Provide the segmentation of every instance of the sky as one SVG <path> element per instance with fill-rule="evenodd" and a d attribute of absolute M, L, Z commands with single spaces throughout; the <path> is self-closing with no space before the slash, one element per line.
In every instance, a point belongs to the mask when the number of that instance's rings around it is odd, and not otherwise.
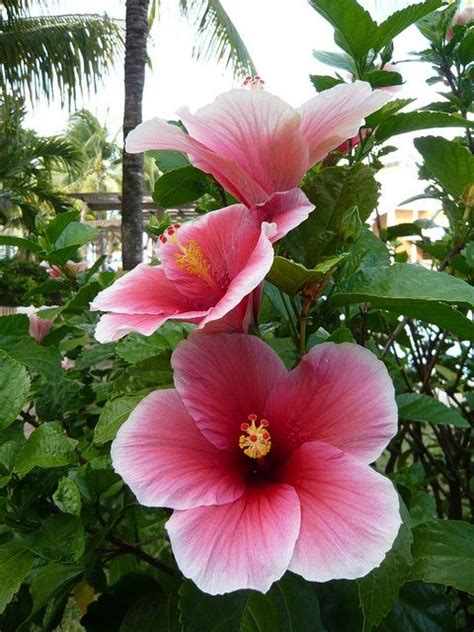
<path fill-rule="evenodd" d="M 309 79 L 310 73 L 333 74 L 332 69 L 313 59 L 312 50 L 336 50 L 332 27 L 312 9 L 306 0 L 221 0 L 243 38 L 267 89 L 296 107 L 316 94 Z M 192 111 L 212 101 L 219 93 L 240 85 L 240 80 L 235 80 L 223 64 L 193 59 L 193 45 L 195 34 L 192 24 L 180 15 L 177 0 L 162 0 L 160 19 L 156 20 L 151 32 L 149 51 L 152 67 L 147 72 L 143 110 L 143 119 L 154 117 L 173 118 L 176 110 L 186 104 Z M 424 82 L 430 72 L 426 65 L 405 61 L 410 58 L 410 52 L 425 47 L 425 41 L 414 26 L 395 40 L 395 59 L 406 82 L 397 97 L 416 96 L 420 105 L 432 101 L 434 89 L 429 89 Z M 97 93 L 80 99 L 76 106 L 89 108 L 120 141 L 123 101 L 123 75 L 120 61 L 104 80 Z M 49 104 L 43 101 L 30 106 L 26 125 L 45 135 L 60 133 L 65 127 L 69 113 L 56 100 Z M 81 0 L 80 9 L 76 0 L 56 0 L 50 13 L 107 13 L 114 18 L 123 19 L 125 14 L 124 0 Z M 394 156 L 404 170 L 402 179 L 405 183 L 400 200 L 420 191 L 420 185 L 416 181 L 416 154 L 410 137 L 397 137 L 398 153 Z M 399 6 L 407 3 L 402 0 L 359 0 L 378 22 L 383 20 Z M 392 174 L 383 176 L 387 181 L 384 192 L 383 206 L 392 206 L 400 201 L 391 190 L 400 177 Z"/>

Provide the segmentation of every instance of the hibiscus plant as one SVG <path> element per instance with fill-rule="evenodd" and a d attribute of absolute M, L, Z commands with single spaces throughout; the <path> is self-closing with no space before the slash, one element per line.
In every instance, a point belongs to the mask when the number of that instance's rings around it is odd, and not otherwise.
<path fill-rule="evenodd" d="M 317 95 L 297 108 L 267 90 L 262 77 L 253 77 L 196 112 L 178 111 L 179 121 L 147 120 L 127 136 L 128 153 L 148 152 L 161 170 L 153 198 L 164 209 L 193 203 L 195 218 L 178 224 L 166 214 L 146 228 L 156 239 L 155 259 L 121 275 L 105 269 L 101 258 L 91 266 L 80 260 L 83 247 L 98 235 L 73 209 L 43 220 L 25 238 L 0 236 L 0 242 L 47 264 L 48 279 L 25 289 L 23 306 L 0 320 L 0 631 L 52 630 L 72 623 L 89 632 L 167 631 L 172 632 L 397 632 L 471 630 L 474 622 L 474 498 L 472 389 L 474 281 L 472 98 L 474 31 L 470 13 L 434 0 L 407 6 L 378 24 L 355 0 L 310 0 L 310 4 L 333 26 L 340 52 L 314 52 L 332 71 L 311 77 Z M 380 211 L 377 174 L 406 132 L 415 132 L 420 180 L 417 199 L 431 198 L 446 217 L 389 225 Z M 421 108 L 396 93 L 404 78 L 392 39 L 416 23 L 427 44 L 414 58 L 431 65 L 440 100 Z M 449 127 L 452 140 L 420 130 Z M 409 263 L 406 244 L 417 248 L 419 263 Z"/>

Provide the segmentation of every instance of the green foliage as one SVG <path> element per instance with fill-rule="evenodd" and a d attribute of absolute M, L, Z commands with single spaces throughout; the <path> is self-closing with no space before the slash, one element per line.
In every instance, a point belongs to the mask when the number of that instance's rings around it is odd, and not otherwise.
<path fill-rule="evenodd" d="M 16 418 L 25 404 L 27 400 L 30 383 L 29 374 L 23 366 L 3 351 L 0 351 L 0 431 L 9 426 Z"/>
<path fill-rule="evenodd" d="M 31 303 L 31 295 L 34 294 L 37 301 L 44 303 L 43 297 L 38 287 L 47 280 L 48 276 L 45 270 L 40 267 L 36 263 L 14 259 L 4 259 L 0 261 L 0 291 L 1 301 L 3 305 L 14 306 L 23 306 Z M 26 244 L 21 240 L 11 244 L 17 246 L 25 246 L 29 249 L 36 246 L 33 241 Z"/>
<path fill-rule="evenodd" d="M 35 559 L 34 555 L 20 542 L 12 541 L 0 545 L 0 613 L 4 612 L 6 606 L 10 601 L 31 569 Z"/>
<path fill-rule="evenodd" d="M 199 632 L 204 629 L 213 632 L 225 628 L 231 632 L 237 632 L 265 630 L 281 630 L 281 632 L 289 632 L 296 630 L 303 632 L 324 632 L 319 617 L 319 609 L 317 600 L 309 585 L 297 576 L 288 574 L 281 580 L 276 582 L 267 594 L 263 595 L 254 591 L 237 591 L 228 595 L 212 597 L 201 592 L 190 582 L 185 582 L 180 591 L 181 620 L 189 632 Z"/>
<path fill-rule="evenodd" d="M 115 54 L 120 50 L 122 42 L 122 27 L 106 15 L 100 16 L 91 15 L 31 16 L 29 11 L 30 7 L 28 2 L 20 2 L 18 12 L 7 12 L 7 19 L 2 21 L 0 29 L 0 82 L 11 92 L 18 92 L 33 99 L 43 95 L 51 99 L 54 87 L 58 89 L 62 99 L 75 100 L 77 93 L 91 86 L 95 87 L 113 61 Z"/>
<path fill-rule="evenodd" d="M 466 419 L 454 409 L 447 406 L 441 402 L 429 396 L 417 393 L 406 393 L 398 396 L 397 401 L 399 412 L 399 417 L 408 421 L 425 422 L 436 424 L 447 424 L 459 427 L 469 428 L 470 426 Z"/>
<path fill-rule="evenodd" d="M 407 524 L 408 518 L 406 508 L 402 506 L 403 523 L 392 548 L 380 566 L 363 578 L 357 581 L 361 608 L 364 616 L 363 632 L 368 632 L 380 624 L 396 603 L 400 589 L 406 581 L 413 559 L 411 553 L 413 538 L 410 528 Z"/>
<path fill-rule="evenodd" d="M 414 564 L 410 572 L 410 579 L 456 587 L 460 590 L 474 594 L 474 576 L 472 572 L 472 563 L 474 552 L 474 526 L 465 522 L 449 520 L 435 522 L 419 525 L 414 531 L 413 555 Z"/>
<path fill-rule="evenodd" d="M 317 209 L 275 246 L 275 260 L 265 282 L 262 303 L 250 331 L 274 349 L 289 370 L 295 367 L 306 350 L 325 342 L 361 344 L 383 361 L 394 384 L 399 412 L 398 431 L 374 467 L 396 484 L 401 500 L 402 526 L 391 550 L 379 566 L 362 578 L 314 583 L 288 572 L 264 594 L 247 590 L 213 596 L 202 593 L 177 568 L 165 529 L 171 510 L 141 506 L 112 466 L 109 444 L 140 401 L 150 392 L 174 386 L 170 355 L 195 326 L 172 320 L 148 337 L 135 333 L 102 346 L 93 338 L 98 315 L 88 309 L 90 301 L 114 279 L 114 273 L 100 273 L 100 261 L 84 273 L 73 275 L 66 262 L 80 258 L 80 250 L 94 235 L 71 207 L 53 215 L 54 206 L 38 199 L 23 236 L 0 235 L 0 244 L 19 249 L 19 255 L 0 269 L 22 271 L 17 284 L 9 279 L 8 291 L 22 303 L 57 305 L 44 314 L 55 320 L 51 332 L 38 344 L 30 335 L 27 315 L 0 316 L 0 629 L 4 632 L 63 629 L 70 608 L 81 608 L 81 624 L 87 632 L 169 631 L 314 632 L 455 632 L 472 628 L 473 488 L 472 384 L 474 328 L 472 320 L 474 269 L 471 184 L 473 180 L 467 80 L 470 30 L 459 25 L 449 43 L 445 37 L 455 6 L 428 14 L 441 4 L 436 0 L 411 5 L 378 24 L 354 1 L 312 0 L 312 4 L 333 23 L 342 51 L 315 54 L 321 62 L 382 87 L 400 83 L 401 75 L 383 68 L 394 56 L 393 38 L 415 20 L 429 37 L 429 48 L 418 55 L 430 63 L 443 90 L 442 102 L 401 114 L 412 99 L 395 99 L 368 117 L 358 143 L 346 154 L 336 152 L 308 172 L 301 185 Z M 424 195 L 439 201 L 451 221 L 445 229 L 423 220 L 371 231 L 380 191 L 375 175 L 389 152 L 391 136 L 433 126 L 457 126 L 464 136 L 452 141 L 430 136 L 414 141 L 420 155 L 420 177 L 429 182 Z M 161 174 L 156 187 L 159 204 L 170 207 L 198 200 L 198 212 L 210 212 L 230 201 L 230 195 L 176 152 L 154 151 L 149 157 Z M 68 139 L 89 165 L 96 159 L 110 173 L 116 150 L 100 124 L 83 111 L 71 119 Z M 17 120 L 18 161 L 0 165 L 0 174 L 32 173 L 31 165 L 64 173 L 65 145 L 41 146 L 34 159 L 20 160 L 30 148 Z M 430 259 L 429 266 L 407 263 L 397 246 L 408 236 Z M 338 75 L 313 75 L 313 83 L 320 92 L 342 81 Z M 42 259 L 59 270 L 58 279 L 46 279 L 32 271 Z M 9 0 L 3 14 L 21 17 L 23 0 Z M 167 220 L 150 225 L 154 236 L 162 231 Z M 66 356 L 71 366 L 66 371 L 60 364 Z M 26 252 L 28 266 L 18 260 Z M 213 26 L 210 13 L 204 24 Z M 258 548 L 259 534 L 252 534 Z"/>
<path fill-rule="evenodd" d="M 179 0 L 181 9 L 185 15 L 189 16 L 197 29 L 197 39 L 195 47 L 196 58 L 211 59 L 217 61 L 224 61 L 225 65 L 231 67 L 235 76 L 256 75 L 256 68 L 244 42 L 235 26 L 219 0 Z"/>
<path fill-rule="evenodd" d="M 31 435 L 19 453 L 15 465 L 15 471 L 20 475 L 24 475 L 31 471 L 34 467 L 49 468 L 53 468 L 70 464 L 75 460 L 75 455 L 74 450 L 77 445 L 77 441 L 66 436 L 59 423 L 51 422 L 42 425 L 33 431 Z"/>
<path fill-rule="evenodd" d="M 161 176 L 156 183 L 153 196 L 155 202 L 164 208 L 170 208 L 182 206 L 184 204 L 195 201 L 205 193 L 207 189 L 207 181 L 206 177 L 200 170 L 190 166 L 186 166 L 166 173 Z"/>
<path fill-rule="evenodd" d="M 415 140 L 415 146 L 422 155 L 424 159 L 425 166 L 430 176 L 434 178 L 446 191 L 456 199 L 461 197 L 466 186 L 471 185 L 474 181 L 474 158 L 467 148 L 456 142 L 453 142 L 441 137 L 424 137 Z"/>

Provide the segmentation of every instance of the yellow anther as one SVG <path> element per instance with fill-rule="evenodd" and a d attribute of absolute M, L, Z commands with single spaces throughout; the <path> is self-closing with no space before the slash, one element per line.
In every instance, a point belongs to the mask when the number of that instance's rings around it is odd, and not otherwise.
<path fill-rule="evenodd" d="M 267 455 L 271 448 L 271 437 L 268 429 L 269 423 L 265 418 L 257 423 L 257 416 L 253 414 L 248 416 L 249 422 L 242 423 L 240 427 L 242 431 L 246 433 L 240 436 L 239 441 L 239 446 L 247 456 L 254 459 L 258 459 Z"/>

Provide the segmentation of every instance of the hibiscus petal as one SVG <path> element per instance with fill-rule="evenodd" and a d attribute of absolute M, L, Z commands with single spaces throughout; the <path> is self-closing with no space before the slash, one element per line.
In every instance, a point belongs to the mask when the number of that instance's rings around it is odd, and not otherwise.
<path fill-rule="evenodd" d="M 239 304 L 241 300 L 263 281 L 273 262 L 273 249 L 266 233 L 273 234 L 274 226 L 257 224 L 244 205 L 233 205 L 208 214 L 198 220 L 186 223 L 165 243 L 158 246 L 157 253 L 163 265 L 167 278 L 174 282 L 182 294 L 207 307 L 213 307 L 205 322 L 218 319 Z"/>
<path fill-rule="evenodd" d="M 137 332 L 147 336 L 155 332 L 168 318 L 168 316 L 161 316 L 154 314 L 121 314 L 113 313 L 103 315 L 96 326 L 95 335 L 96 340 L 101 343 L 113 342 L 132 332 Z"/>
<path fill-rule="evenodd" d="M 187 154 L 192 164 L 204 171 L 212 174 L 223 187 L 238 199 L 249 206 L 264 201 L 268 196 L 264 189 L 238 164 L 219 155 L 185 133 L 178 127 L 158 118 L 154 118 L 139 125 L 126 137 L 126 152 L 131 153 L 139 153 L 152 149 L 165 149 L 179 151 Z"/>
<path fill-rule="evenodd" d="M 271 237 L 271 241 L 274 242 L 285 236 L 288 232 L 303 222 L 314 209 L 315 207 L 301 190 L 296 188 L 285 192 L 278 192 L 273 195 L 265 202 L 256 206 L 252 211 L 256 216 L 258 222 L 272 222 L 276 224 L 277 228 L 276 232 Z"/>
<path fill-rule="evenodd" d="M 172 366 L 175 372 L 175 385 L 187 408 L 199 428 L 206 438 L 220 448 L 236 448 L 241 434 L 240 424 L 246 421 L 249 414 L 255 414 L 261 417 L 269 392 L 286 374 L 286 370 L 282 362 L 272 349 L 256 337 L 242 334 L 207 334 L 199 332 L 192 335 L 177 348 L 172 357 Z"/>
<path fill-rule="evenodd" d="M 155 314 L 166 315 L 178 312 L 199 311 L 205 310 L 204 306 L 195 304 L 178 291 L 174 283 L 167 278 L 162 266 L 152 266 L 145 264 L 140 264 L 133 269 L 120 277 L 110 286 L 98 294 L 90 305 L 91 310 L 110 311 L 122 314 Z"/>
<path fill-rule="evenodd" d="M 237 164 L 270 195 L 275 192 L 290 189 L 298 185 L 306 170 L 308 159 L 308 146 L 299 128 L 301 120 L 300 114 L 279 98 L 263 90 L 248 91 L 242 88 L 219 95 L 213 103 L 202 108 L 193 115 L 188 110 L 180 110 L 179 114 L 190 134 L 204 145 L 226 159 Z"/>
<path fill-rule="evenodd" d="M 357 133 L 365 117 L 377 110 L 390 100 L 391 95 L 378 90 L 372 91 L 370 84 L 360 81 L 349 84 L 340 84 L 319 94 L 301 106 L 302 121 L 301 130 L 309 145 L 309 159 L 308 168 L 325 157 L 329 152 L 337 147 L 343 142 Z"/>
<path fill-rule="evenodd" d="M 301 528 L 289 569 L 311 581 L 323 582 L 335 579 L 355 579 L 365 575 L 380 564 L 391 547 L 401 524 L 398 496 L 391 482 L 355 458 L 331 446 L 318 442 L 311 442 L 303 445 L 295 451 L 281 475 L 281 480 L 291 485 L 296 489 L 301 505 Z"/>
<path fill-rule="evenodd" d="M 212 594 L 221 594 L 240 589 L 253 589 L 266 592 L 274 581 L 278 580 L 286 571 L 293 552 L 300 525 L 300 511 L 298 498 L 293 488 L 286 485 L 271 484 L 249 487 L 244 495 L 235 502 L 213 507 L 202 507 L 185 511 L 175 511 L 166 525 L 177 564 L 185 576 L 193 580 L 202 591 Z"/>
<path fill-rule="evenodd" d="M 314 347 L 288 375 L 270 395 L 264 416 L 271 422 L 276 421 L 272 437 L 275 448 L 288 452 L 304 442 L 316 440 L 324 441 L 345 451 L 368 463 L 376 459 L 397 431 L 397 408 L 394 396 L 394 387 L 384 364 L 365 348 L 348 342 L 342 344 L 324 343 Z"/>
<path fill-rule="evenodd" d="M 204 505 L 218 505 L 236 500 L 244 493 L 243 468 L 239 467 L 237 455 L 218 449 L 205 439 L 186 410 L 180 397 L 174 389 L 153 392 L 140 402 L 118 433 L 111 450 L 113 466 L 131 489 L 141 504 L 147 506 L 186 509 Z"/>

